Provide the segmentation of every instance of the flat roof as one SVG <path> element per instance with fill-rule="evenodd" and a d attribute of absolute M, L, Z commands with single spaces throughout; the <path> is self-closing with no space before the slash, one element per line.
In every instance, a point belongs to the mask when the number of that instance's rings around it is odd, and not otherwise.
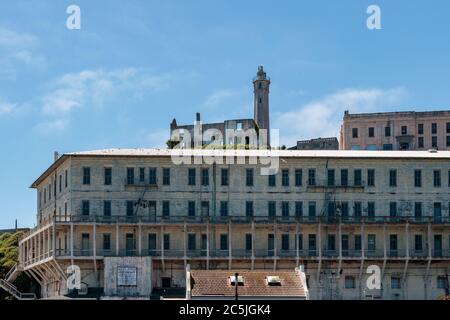
<path fill-rule="evenodd" d="M 382 151 L 360 150 L 245 150 L 201 149 L 178 149 L 136 148 L 132 149 L 124 148 L 115 148 L 111 149 L 106 149 L 66 153 L 63 155 L 72 156 L 129 156 L 136 157 L 161 156 L 165 157 L 174 155 L 195 156 L 268 156 L 272 157 L 276 156 L 284 158 L 308 158 L 312 157 L 337 158 L 434 158 L 439 158 L 450 159 L 450 151 Z"/>

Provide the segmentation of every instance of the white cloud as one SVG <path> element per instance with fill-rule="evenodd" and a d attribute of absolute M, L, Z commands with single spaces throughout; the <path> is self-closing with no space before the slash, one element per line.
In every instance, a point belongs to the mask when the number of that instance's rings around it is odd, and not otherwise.
<path fill-rule="evenodd" d="M 20 33 L 0 26 L 0 74 L 15 80 L 20 67 L 25 65 L 35 67 L 42 67 L 45 63 L 45 57 L 38 55 L 34 52 L 35 48 L 39 41 L 35 36 L 28 33 Z"/>
<path fill-rule="evenodd" d="M 40 133 L 45 134 L 49 134 L 54 132 L 63 131 L 65 130 L 69 123 L 69 119 L 55 119 L 37 124 L 34 128 L 34 130 Z"/>
<path fill-rule="evenodd" d="M 67 115 L 74 109 L 86 106 L 95 107 L 102 107 L 119 95 L 124 93 L 129 97 L 141 99 L 144 93 L 151 91 L 156 91 L 168 88 L 172 78 L 171 74 L 155 75 L 150 74 L 141 69 L 131 68 L 108 71 L 103 69 L 91 70 L 86 70 L 76 73 L 65 74 L 54 81 L 51 86 L 52 90 L 42 98 L 42 112 L 47 115 Z"/>
<path fill-rule="evenodd" d="M 310 102 L 294 110 L 284 113 L 275 116 L 272 128 L 280 129 L 280 134 L 281 144 L 285 144 L 288 146 L 295 145 L 297 140 L 307 139 L 321 137 L 339 137 L 340 126 L 343 116 L 345 110 L 355 113 L 360 112 L 370 112 L 388 108 L 401 101 L 407 95 L 407 91 L 403 88 L 396 88 L 384 90 L 380 89 L 355 89 L 349 88 L 326 96 L 321 99 Z"/>
<path fill-rule="evenodd" d="M 28 47 L 36 44 L 38 39 L 34 36 L 30 34 L 26 33 L 21 33 L 2 27 L 0 27 L 0 47 Z"/>
<path fill-rule="evenodd" d="M 0 99 L 0 116 L 3 115 L 12 113 L 15 110 L 17 106 L 15 104 L 9 103 Z"/>
<path fill-rule="evenodd" d="M 238 95 L 238 92 L 230 90 L 218 90 L 209 95 L 206 99 L 204 103 L 204 106 L 209 108 L 213 108 L 218 106 L 219 105 L 228 98 L 233 97 Z"/>

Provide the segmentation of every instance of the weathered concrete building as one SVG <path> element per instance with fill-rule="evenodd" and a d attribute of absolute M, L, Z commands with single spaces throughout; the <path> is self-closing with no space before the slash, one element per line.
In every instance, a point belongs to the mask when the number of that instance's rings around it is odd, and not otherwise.
<path fill-rule="evenodd" d="M 450 152 L 404 151 L 308 151 L 184 150 L 185 159 L 194 162 L 181 164 L 176 150 L 140 149 L 114 149 L 63 154 L 31 186 L 37 190 L 37 226 L 20 240 L 20 264 L 10 273 L 26 272 L 40 283 L 43 298 L 67 294 L 66 270 L 71 264 L 80 267 L 83 287 L 88 290 L 103 290 L 105 295 L 147 297 L 157 288 L 184 288 L 187 264 L 194 270 L 261 270 L 282 271 L 304 266 L 310 299 L 436 299 L 447 291 L 450 262 Z M 379 266 L 381 285 L 379 289 L 367 288 L 367 267 Z M 268 165 L 267 157 L 280 166 L 277 173 L 264 176 L 261 170 Z M 199 157 L 206 152 L 216 152 L 215 162 Z"/>
<path fill-rule="evenodd" d="M 350 114 L 347 110 L 344 115 L 343 122 L 341 128 L 340 145 L 340 149 L 345 150 L 426 150 L 430 149 L 445 150 L 450 150 L 450 111 L 433 111 L 417 112 L 413 111 L 403 112 L 391 112 L 356 114 Z"/>
<path fill-rule="evenodd" d="M 267 76 L 262 66 L 259 66 L 256 76 L 253 80 L 254 106 L 254 117 L 247 119 L 235 119 L 214 123 L 201 123 L 200 113 L 197 113 L 195 121 L 193 125 L 179 125 L 174 117 L 170 125 L 170 138 L 168 142 L 170 148 L 177 146 L 181 148 L 196 148 L 211 144 L 214 145 L 235 146 L 239 144 L 257 148 L 262 145 L 266 146 L 270 146 L 270 125 L 269 102 L 269 94 L 270 80 Z M 198 136 L 207 135 L 202 138 L 194 141 L 196 135 Z M 208 130 L 211 133 L 207 134 Z"/>
<path fill-rule="evenodd" d="M 339 143 L 336 137 L 330 137 L 328 138 L 318 138 L 314 139 L 297 141 L 297 145 L 293 147 L 289 148 L 289 150 L 339 150 Z"/>

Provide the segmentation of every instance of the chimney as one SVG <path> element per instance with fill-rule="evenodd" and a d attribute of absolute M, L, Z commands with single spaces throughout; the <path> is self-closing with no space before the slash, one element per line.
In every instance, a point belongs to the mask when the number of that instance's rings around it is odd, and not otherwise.
<path fill-rule="evenodd" d="M 199 122 L 200 120 L 200 114 L 198 111 L 196 114 L 196 121 Z"/>
<path fill-rule="evenodd" d="M 58 151 L 54 151 L 54 161 L 57 161 L 59 159 L 59 155 Z"/>

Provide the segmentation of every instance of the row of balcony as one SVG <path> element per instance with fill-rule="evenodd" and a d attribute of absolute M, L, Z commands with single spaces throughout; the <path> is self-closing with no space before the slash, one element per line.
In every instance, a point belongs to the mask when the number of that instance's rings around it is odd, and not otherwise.
<path fill-rule="evenodd" d="M 349 224 L 358 224 L 365 223 L 369 224 L 400 223 L 423 224 L 429 223 L 438 224 L 450 224 L 450 217 L 437 216 L 433 217 L 397 216 L 362 216 L 358 217 L 352 216 L 289 216 L 247 216 L 243 215 L 235 216 L 167 216 L 145 215 L 133 215 L 129 216 L 123 215 L 106 216 L 96 215 L 58 215 L 54 218 L 57 223 L 69 222 L 80 223 L 129 223 L 133 224 L 137 223 L 160 224 L 182 224 L 180 223 L 201 224 L 205 223 L 220 224 L 232 223 L 241 224 L 247 224 L 253 222 L 259 224 L 277 223 L 284 224 L 296 223 L 313 224 L 321 223 L 330 224 L 342 223 Z"/>
<path fill-rule="evenodd" d="M 274 257 L 283 258 L 304 258 L 313 257 L 334 258 L 340 257 L 340 250 L 324 250 L 320 253 L 316 249 L 288 250 L 256 249 L 254 251 L 250 250 L 234 249 L 231 252 L 231 258 L 250 258 L 253 256 L 257 258 Z M 144 249 L 140 251 L 135 249 L 129 249 L 125 250 L 119 250 L 118 255 L 115 250 L 96 250 L 96 257 L 131 256 L 174 257 L 181 258 L 185 257 L 185 251 L 176 249 L 167 250 L 153 249 Z M 410 250 L 409 255 L 406 255 L 406 250 L 387 250 L 386 254 L 386 258 L 428 258 L 428 251 L 422 250 Z M 208 253 L 206 249 L 199 249 L 195 250 L 186 250 L 186 258 L 207 257 Z M 364 250 L 364 258 L 377 258 L 382 259 L 385 257 L 384 250 Z M 342 250 L 341 258 L 361 258 L 363 254 L 362 250 Z M 210 250 L 209 257 L 218 258 L 230 258 L 230 250 Z M 431 253 L 431 258 L 450 258 L 450 249 L 448 250 L 433 250 Z M 78 257 L 93 257 L 94 253 L 93 250 L 73 250 L 73 256 Z M 66 257 L 71 256 L 70 250 L 64 249 L 56 249 L 56 256 L 61 257 Z"/>

